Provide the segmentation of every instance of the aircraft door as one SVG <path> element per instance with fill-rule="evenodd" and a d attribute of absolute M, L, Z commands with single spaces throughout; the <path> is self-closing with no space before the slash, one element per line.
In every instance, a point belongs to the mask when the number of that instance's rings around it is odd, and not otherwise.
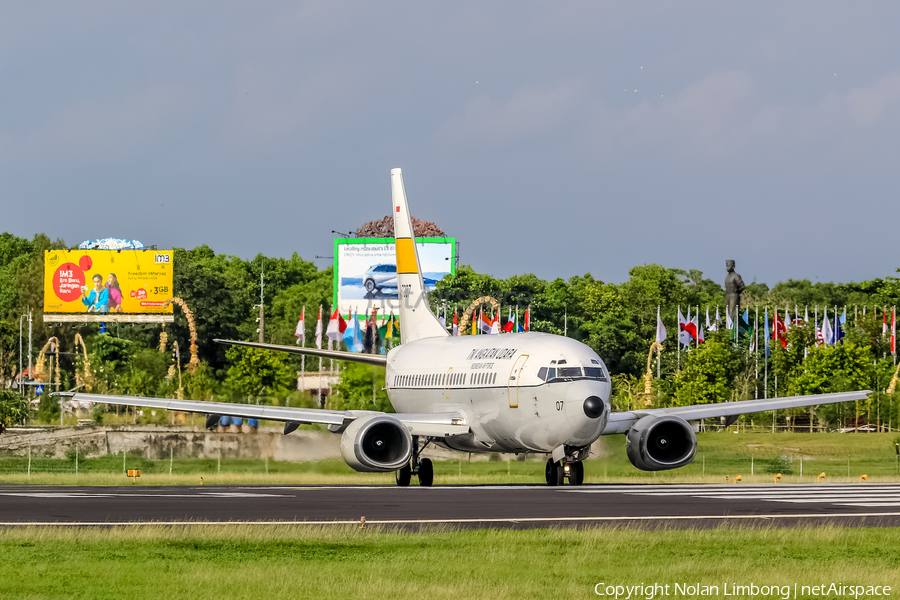
<path fill-rule="evenodd" d="M 443 382 L 443 394 L 445 398 L 449 400 L 449 391 L 454 373 L 453 369 L 451 366 L 444 375 Z"/>
<path fill-rule="evenodd" d="M 523 368 L 529 356 L 523 354 L 518 357 L 511 370 L 508 382 L 508 397 L 509 407 L 514 408 L 518 408 L 518 388 L 520 376 Z"/>

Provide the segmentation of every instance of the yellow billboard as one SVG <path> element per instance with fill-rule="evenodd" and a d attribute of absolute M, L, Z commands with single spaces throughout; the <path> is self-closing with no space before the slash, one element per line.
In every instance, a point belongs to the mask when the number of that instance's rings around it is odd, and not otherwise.
<path fill-rule="evenodd" d="M 166 306 L 165 301 L 173 296 L 173 264 L 172 251 L 142 250 L 48 250 L 45 255 L 44 284 L 44 313 L 83 313 L 95 316 L 99 314 L 170 314 L 174 311 L 171 304 Z"/>

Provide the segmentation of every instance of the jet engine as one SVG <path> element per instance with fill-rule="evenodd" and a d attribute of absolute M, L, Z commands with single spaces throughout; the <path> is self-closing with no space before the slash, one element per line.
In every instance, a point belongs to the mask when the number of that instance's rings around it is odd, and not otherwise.
<path fill-rule="evenodd" d="M 413 447 L 412 437 L 407 428 L 396 418 L 384 414 L 370 417 L 359 418 L 353 421 L 342 434 L 340 449 L 343 458 L 350 467 L 359 472 L 384 472 L 398 470 L 411 459 Z"/>
<path fill-rule="evenodd" d="M 682 418 L 672 415 L 648 415 L 637 421 L 626 433 L 626 449 L 628 458 L 635 467 L 645 471 L 655 471 L 679 468 L 693 461 L 697 445 L 696 436 L 690 424 Z"/>

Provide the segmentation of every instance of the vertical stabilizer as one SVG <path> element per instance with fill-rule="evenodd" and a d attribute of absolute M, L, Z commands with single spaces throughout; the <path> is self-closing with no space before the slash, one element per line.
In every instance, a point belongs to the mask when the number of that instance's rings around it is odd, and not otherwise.
<path fill-rule="evenodd" d="M 420 266 L 401 170 L 397 168 L 391 170 L 391 179 L 397 271 L 398 282 L 400 334 L 402 343 L 406 343 L 424 338 L 448 336 L 448 332 L 440 323 L 430 310 Z"/>

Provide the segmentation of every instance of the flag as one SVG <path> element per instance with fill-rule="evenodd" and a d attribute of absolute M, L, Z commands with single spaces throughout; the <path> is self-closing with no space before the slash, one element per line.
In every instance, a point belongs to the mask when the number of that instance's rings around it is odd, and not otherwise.
<path fill-rule="evenodd" d="M 732 330 L 733 328 L 733 321 L 731 316 L 729 312 L 726 312 L 726 329 L 728 330 Z"/>
<path fill-rule="evenodd" d="M 354 312 L 350 320 L 350 324 L 346 328 L 343 335 L 343 339 L 346 344 L 349 351 L 356 352 L 361 352 L 363 349 L 363 332 L 358 317 L 358 313 Z"/>
<path fill-rule="evenodd" d="M 777 308 L 774 309 L 772 339 L 775 340 L 780 340 L 783 348 L 787 348 L 786 332 L 786 328 L 783 321 L 778 318 Z"/>
<path fill-rule="evenodd" d="M 891 353 L 896 356 L 896 307 L 893 307 L 892 313 L 891 332 Z"/>
<path fill-rule="evenodd" d="M 706 328 L 711 332 L 718 331 L 718 325 L 720 321 L 719 312 L 718 306 L 717 305 L 715 319 L 711 325 Z"/>
<path fill-rule="evenodd" d="M 765 350 L 765 354 L 766 360 L 770 356 L 769 331 L 768 310 L 766 306 L 765 310 L 764 327 Z"/>
<path fill-rule="evenodd" d="M 322 316 L 322 308 L 320 304 L 318 315 L 318 318 L 315 331 L 316 341 L 316 348 L 321 349 L 322 345 L 322 335 L 323 331 Z"/>
<path fill-rule="evenodd" d="M 883 321 L 882 336 L 883 338 L 887 336 L 888 331 L 888 327 L 886 317 L 886 310 L 883 309 Z"/>
<path fill-rule="evenodd" d="M 477 327 L 478 319 L 476 314 L 474 310 L 473 312 L 472 319 L 472 324 L 471 335 L 476 335 L 477 333 Z"/>
<path fill-rule="evenodd" d="M 508 318 L 506 323 L 503 327 L 503 331 L 507 333 L 514 331 L 515 323 L 513 317 L 512 307 L 510 307 L 508 311 Z"/>
<path fill-rule="evenodd" d="M 326 332 L 328 338 L 333 341 L 340 341 L 347 327 L 347 325 L 338 309 L 335 310 L 330 319 Z"/>
<path fill-rule="evenodd" d="M 751 354 L 758 351 L 757 344 L 757 337 L 755 330 L 757 325 L 755 321 L 752 326 L 750 325 L 749 318 L 749 311 L 745 309 L 744 319 L 747 324 L 750 337 L 750 342 L 749 351 Z M 758 318 L 758 308 L 757 310 L 757 320 Z"/>
<path fill-rule="evenodd" d="M 687 320 L 682 314 L 679 307 L 678 312 L 679 338 L 678 336 L 678 342 L 685 346 L 689 346 L 696 336 L 696 329 L 695 325 Z"/>
<path fill-rule="evenodd" d="M 832 328 L 830 324 L 826 309 L 824 317 L 821 334 L 822 338 L 823 344 L 828 345 L 832 344 L 833 340 L 833 333 Z"/>
<path fill-rule="evenodd" d="M 442 315 L 438 319 L 442 327 L 446 328 L 446 307 L 444 307 L 444 310 Z"/>
<path fill-rule="evenodd" d="M 705 342 L 704 335 L 704 330 L 702 324 L 699 328 L 699 342 L 701 343 Z"/>
<path fill-rule="evenodd" d="M 452 335 L 454 336 L 458 336 L 459 334 L 458 320 L 458 316 L 456 308 L 454 310 L 453 324 L 452 327 Z"/>
<path fill-rule="evenodd" d="M 524 331 L 527 332 L 530 330 L 530 304 L 526 309 L 525 313 L 524 322 Z"/>
<path fill-rule="evenodd" d="M 665 327 L 661 319 L 660 312 L 660 308 L 658 304 L 657 319 L 656 342 L 661 344 L 667 337 L 667 332 Z"/>
<path fill-rule="evenodd" d="M 297 338 L 297 344 L 305 346 L 305 305 L 302 308 L 301 316 L 294 333 Z"/>
<path fill-rule="evenodd" d="M 492 316 L 490 329 L 489 334 L 499 334 L 500 331 L 499 326 L 500 319 L 499 308 L 496 312 L 492 311 Z"/>
<path fill-rule="evenodd" d="M 706 330 L 711 330 L 711 325 L 709 313 L 709 307 L 707 304 L 705 319 L 705 324 Z"/>
<path fill-rule="evenodd" d="M 839 317 L 836 315 L 834 326 L 834 338 L 833 342 L 835 346 L 843 341 L 844 333 L 842 326 L 846 319 L 846 307 L 843 315 Z"/>
<path fill-rule="evenodd" d="M 786 330 L 792 325 L 792 321 L 790 316 L 788 307 L 786 306 L 784 319 L 783 320 L 784 325 Z"/>

